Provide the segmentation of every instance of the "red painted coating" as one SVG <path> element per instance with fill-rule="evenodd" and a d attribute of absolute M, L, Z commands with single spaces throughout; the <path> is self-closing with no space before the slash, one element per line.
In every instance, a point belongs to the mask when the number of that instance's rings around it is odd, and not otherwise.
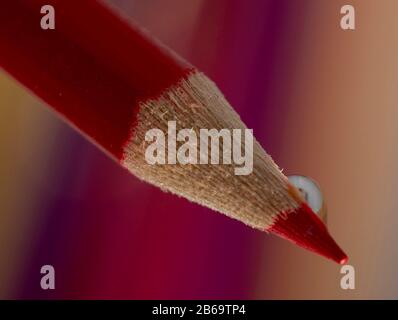
<path fill-rule="evenodd" d="M 284 214 L 279 215 L 273 225 L 268 230 L 302 247 L 319 254 L 325 257 L 333 260 L 340 264 L 346 263 L 348 259 L 347 255 L 343 252 L 330 235 L 325 225 L 308 206 L 307 204 L 303 203 L 299 208 L 292 212 L 287 214 L 287 219 Z"/>
<path fill-rule="evenodd" d="M 129 21 L 122 19 L 101 2 L 90 0 L 13 0 L 0 2 L 0 66 L 57 111 L 82 132 L 96 142 L 104 149 L 118 159 L 122 158 L 122 146 L 128 136 L 139 101 L 159 95 L 164 89 L 176 83 L 189 72 L 192 67 L 148 38 Z M 39 12 L 43 4 L 52 5 L 55 9 L 55 30 L 43 30 L 40 26 L 40 21 L 43 15 Z"/>

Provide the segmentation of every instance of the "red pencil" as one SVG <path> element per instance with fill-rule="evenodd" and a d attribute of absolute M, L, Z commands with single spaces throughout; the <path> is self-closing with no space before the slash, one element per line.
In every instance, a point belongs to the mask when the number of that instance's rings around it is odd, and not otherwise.
<path fill-rule="evenodd" d="M 100 1 L 88 0 L 49 0 L 45 3 L 54 7 L 56 16 L 56 30 L 43 30 L 40 26 L 42 0 L 11 0 L 2 2 L 0 6 L 0 61 L 2 68 L 60 114 L 77 129 L 138 177 L 161 188 L 216 210 L 258 229 L 275 233 L 303 247 L 318 253 L 339 263 L 344 263 L 348 258 L 330 236 L 326 228 L 258 143 L 254 141 L 253 171 L 249 174 L 236 175 L 232 164 L 215 165 L 211 163 L 165 164 L 151 164 L 146 160 L 147 132 L 154 128 L 167 131 L 172 120 L 181 128 L 188 128 L 197 133 L 203 128 L 220 130 L 224 128 L 245 130 L 247 129 L 212 81 L 191 65 L 141 31 L 137 26 L 116 14 Z M 169 154 L 174 152 L 169 143 L 166 149 Z M 229 147 L 223 139 L 223 146 Z M 172 137 L 169 130 L 167 137 Z"/>

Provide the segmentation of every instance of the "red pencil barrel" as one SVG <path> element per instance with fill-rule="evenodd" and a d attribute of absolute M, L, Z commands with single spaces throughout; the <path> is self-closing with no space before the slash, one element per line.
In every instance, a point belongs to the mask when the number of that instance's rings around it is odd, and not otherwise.
<path fill-rule="evenodd" d="M 94 140 L 103 148 L 119 160 L 122 155 L 122 146 L 128 136 L 131 125 L 134 121 L 137 104 L 141 100 L 158 95 L 161 91 L 177 82 L 188 72 L 191 67 L 168 50 L 154 43 L 129 21 L 122 19 L 101 2 L 92 0 L 49 0 L 44 3 L 55 8 L 55 30 L 43 30 L 40 25 L 42 0 L 14 0 L 0 2 L 0 59 L 1 67 L 69 120 L 74 126 Z"/>

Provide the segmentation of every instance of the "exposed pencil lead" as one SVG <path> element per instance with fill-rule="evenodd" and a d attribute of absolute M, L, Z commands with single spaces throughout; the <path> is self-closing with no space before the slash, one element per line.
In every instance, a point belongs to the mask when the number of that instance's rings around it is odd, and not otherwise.
<path fill-rule="evenodd" d="M 299 208 L 287 214 L 288 215 L 282 214 L 275 220 L 275 222 L 268 230 L 302 247 L 319 254 L 340 264 L 346 263 L 348 259 L 347 255 L 343 252 L 330 235 L 326 227 L 320 219 L 312 211 L 307 204 L 303 203 Z"/>

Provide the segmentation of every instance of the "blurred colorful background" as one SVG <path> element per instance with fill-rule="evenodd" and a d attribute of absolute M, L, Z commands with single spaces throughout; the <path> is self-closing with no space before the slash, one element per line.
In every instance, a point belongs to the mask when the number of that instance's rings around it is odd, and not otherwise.
<path fill-rule="evenodd" d="M 356 272 L 356 290 L 340 289 L 340 266 L 308 252 L 278 238 L 251 229 L 236 221 L 161 191 L 136 179 L 64 123 L 51 111 L 6 74 L 0 72 L 0 298 L 78 299 L 83 298 L 162 299 L 299 299 L 398 298 L 398 251 L 396 247 L 398 219 L 398 2 L 394 0 L 302 0 L 115 0 L 110 2 L 209 75 L 219 86 L 261 143 L 287 174 L 301 174 L 315 179 L 321 187 L 328 204 L 328 225 L 331 233 L 348 254 Z M 340 27 L 340 7 L 349 3 L 356 8 L 356 31 L 343 31 Z M 40 267 L 48 264 L 53 265 L 56 273 L 56 289 L 44 291 L 40 287 Z"/>

